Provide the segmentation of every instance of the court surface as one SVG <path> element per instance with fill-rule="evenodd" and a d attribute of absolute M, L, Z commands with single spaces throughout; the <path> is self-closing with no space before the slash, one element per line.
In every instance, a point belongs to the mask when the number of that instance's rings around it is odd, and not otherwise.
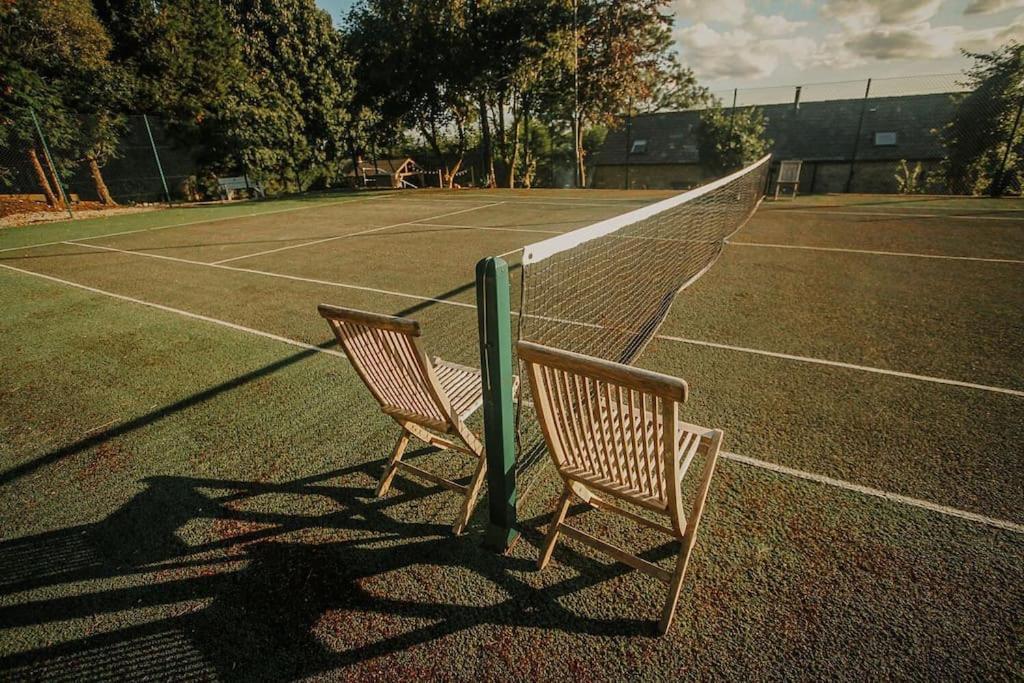
<path fill-rule="evenodd" d="M 408 316 L 422 322 L 427 350 L 451 360 L 478 365 L 473 267 L 481 257 L 503 253 L 518 284 L 521 247 L 669 196 L 663 192 L 498 190 L 325 195 L 280 201 L 177 209 L 0 231 L 0 376 L 0 675 L 6 678 L 188 677 L 218 679 L 472 677 L 483 679 L 729 677 L 1019 677 L 1024 674 L 1024 462 L 1024 209 L 1014 200 L 847 195 L 766 202 L 707 275 L 683 293 L 639 364 L 683 377 L 692 388 L 684 419 L 726 431 L 725 445 L 672 632 L 654 638 L 663 585 L 566 541 L 543 573 L 533 564 L 560 484 L 547 469 L 522 505 L 523 540 L 504 558 L 480 548 L 486 501 L 461 538 L 448 533 L 460 500 L 443 489 L 399 478 L 386 499 L 373 498 L 373 486 L 398 429 L 378 411 L 314 309 L 322 302 Z M 578 510 L 583 528 L 658 562 L 674 549 L 622 520 Z M 449 467 L 444 456 L 422 452 L 434 469 Z"/>

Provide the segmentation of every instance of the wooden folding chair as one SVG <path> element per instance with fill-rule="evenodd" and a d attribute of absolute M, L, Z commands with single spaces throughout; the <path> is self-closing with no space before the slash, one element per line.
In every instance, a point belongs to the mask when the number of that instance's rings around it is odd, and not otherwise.
<path fill-rule="evenodd" d="M 444 361 L 436 357 L 430 362 L 419 345 L 420 325 L 413 320 L 321 304 L 317 311 L 325 318 L 352 364 L 385 413 L 395 419 L 402 429 L 377 489 L 378 497 L 386 494 L 398 469 L 461 493 L 465 498 L 452 528 L 457 535 L 463 531 L 473 511 L 486 471 L 483 443 L 463 422 L 482 405 L 481 375 L 479 370 Z M 476 459 L 476 466 L 468 485 L 461 485 L 401 460 L 412 436 L 430 445 L 459 452 Z"/>
<path fill-rule="evenodd" d="M 560 534 L 566 535 L 662 581 L 670 587 L 658 628 L 663 635 L 670 628 L 724 433 L 679 421 L 679 405 L 687 400 L 687 384 L 681 379 L 523 341 L 518 343 L 518 354 L 529 376 L 535 408 L 550 453 L 565 486 L 548 531 L 538 566 L 542 570 L 548 563 Z M 674 571 L 669 571 L 567 524 L 565 518 L 574 495 L 595 508 L 613 512 L 678 539 L 681 545 Z M 703 471 L 687 518 L 681 482 L 695 457 L 699 455 L 704 459 Z M 596 492 L 668 516 L 668 526 L 597 497 Z"/>

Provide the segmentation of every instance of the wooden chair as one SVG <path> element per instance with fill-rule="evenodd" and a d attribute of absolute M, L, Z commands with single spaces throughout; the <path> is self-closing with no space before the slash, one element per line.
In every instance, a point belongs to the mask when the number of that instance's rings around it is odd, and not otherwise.
<path fill-rule="evenodd" d="M 687 400 L 687 384 L 680 379 L 524 341 L 518 343 L 518 353 L 529 376 L 535 408 L 550 453 L 565 486 L 549 528 L 538 566 L 541 570 L 548 564 L 560 533 L 573 538 L 658 579 L 669 585 L 668 597 L 660 618 L 659 631 L 663 634 L 670 628 L 724 433 L 679 421 L 679 405 Z M 669 571 L 567 524 L 565 520 L 573 495 L 597 509 L 613 512 L 680 540 L 681 548 L 673 571 Z M 689 514 L 685 515 L 682 481 L 695 457 L 700 455 L 705 462 Z M 668 516 L 668 526 L 596 496 L 595 492 Z"/>
<path fill-rule="evenodd" d="M 321 304 L 317 311 L 325 318 L 355 369 L 387 415 L 391 416 L 402 428 L 377 489 L 378 497 L 386 494 L 397 471 L 402 470 L 412 475 L 462 493 L 464 500 L 453 527 L 456 535 L 463 531 L 473 511 L 486 471 L 483 443 L 463 422 L 482 405 L 481 374 L 478 370 L 434 358 L 432 362 L 427 359 L 419 343 L 420 325 L 413 320 Z M 412 436 L 430 445 L 462 453 L 477 460 L 469 485 L 461 485 L 401 460 Z"/>
<path fill-rule="evenodd" d="M 775 190 L 774 199 L 778 201 L 780 191 L 784 185 L 791 187 L 791 199 L 795 199 L 798 191 L 802 162 L 801 160 L 782 160 L 780 164 Z"/>

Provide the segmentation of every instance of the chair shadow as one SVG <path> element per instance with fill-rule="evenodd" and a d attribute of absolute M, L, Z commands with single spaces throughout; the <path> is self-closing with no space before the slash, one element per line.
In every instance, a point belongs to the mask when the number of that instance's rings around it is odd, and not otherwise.
<path fill-rule="evenodd" d="M 281 483 L 162 476 L 145 479 L 143 490 L 102 521 L 0 543 L 0 623 L 6 628 L 35 628 L 64 620 L 93 618 L 125 611 L 204 603 L 182 614 L 0 657 L 0 678 L 13 679 L 215 678 L 236 680 L 297 678 L 346 667 L 483 625 L 527 626 L 573 633 L 655 636 L 653 620 L 595 619 L 563 608 L 559 599 L 629 571 L 622 566 L 598 564 L 562 545 L 556 553 L 559 561 L 579 569 L 571 578 L 537 589 L 517 577 L 534 566 L 532 560 L 497 555 L 480 547 L 478 534 L 451 536 L 449 522 L 404 521 L 388 513 L 396 506 L 445 490 L 401 479 L 388 497 L 375 499 L 371 488 L 329 481 L 361 474 L 376 479 L 379 461 Z M 396 571 L 428 567 L 466 569 L 492 584 L 505 597 L 495 604 L 469 605 L 369 590 L 374 578 Z M 247 503 L 264 494 L 327 497 L 333 510 L 316 516 L 278 512 Z M 197 520 L 234 524 L 239 533 L 191 545 L 179 537 L 182 527 Z M 345 632 L 363 641 L 341 649 L 328 646 L 316 631 L 323 618 L 340 613 Z M 301 542 L 287 537 L 294 532 L 328 530 L 336 542 Z M 538 546 L 546 516 L 523 523 L 524 540 Z M 398 634 L 378 624 L 411 621 L 415 627 Z M 653 561 L 672 555 L 670 544 L 644 554 Z M 105 579 L 118 586 L 97 591 L 89 583 Z M 40 589 L 44 597 L 17 598 L 18 593 Z"/>

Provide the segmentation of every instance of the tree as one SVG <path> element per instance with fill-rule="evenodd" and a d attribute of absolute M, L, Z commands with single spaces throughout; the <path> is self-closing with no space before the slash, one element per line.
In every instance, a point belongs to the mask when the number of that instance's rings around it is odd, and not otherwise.
<path fill-rule="evenodd" d="M 0 108 L 0 117 L 7 123 L 4 143 L 24 147 L 48 203 L 56 206 L 64 178 L 72 173 L 76 165 L 84 161 L 88 164 L 101 201 L 113 203 L 102 177 L 100 164 L 116 146 L 121 130 L 117 116 L 110 111 L 116 105 L 118 73 L 108 58 L 112 43 L 89 0 L 8 0 L 4 7 L 6 17 L 0 30 L 5 98 Z M 36 146 L 33 113 L 45 131 L 54 154 L 46 163 L 53 178 L 47 178 Z"/>
<path fill-rule="evenodd" d="M 562 4 L 568 3 L 572 11 L 570 23 L 564 30 L 560 48 L 562 67 L 560 77 L 553 79 L 551 86 L 558 95 L 558 107 L 569 123 L 574 140 L 576 174 L 578 185 L 586 186 L 586 156 L 584 137 L 588 128 L 596 124 L 613 125 L 617 117 L 633 103 L 648 101 L 652 96 L 654 86 L 670 66 L 672 15 L 664 11 L 669 4 L 668 0 L 562 0 Z"/>
<path fill-rule="evenodd" d="M 479 101 L 474 95 L 474 64 L 478 61 L 468 37 L 469 12 L 466 3 L 459 0 L 367 0 L 354 8 L 348 17 L 346 42 L 352 52 L 358 74 L 356 100 L 359 106 L 377 112 L 383 128 L 397 131 L 403 128 L 413 129 L 430 148 L 442 170 L 444 184 L 452 187 L 471 143 L 470 126 L 478 115 Z"/>
<path fill-rule="evenodd" d="M 352 66 L 344 51 L 341 39 L 332 26 L 330 15 L 316 6 L 314 0 L 224 0 L 227 15 L 237 31 L 251 83 L 244 99 L 249 106 L 240 110 L 240 118 L 234 125 L 249 168 L 265 169 L 278 177 L 284 187 L 293 182 L 296 190 L 301 191 L 319 174 L 333 175 L 327 167 L 344 159 L 348 146 L 349 100 L 352 89 Z"/>
<path fill-rule="evenodd" d="M 1021 125 L 1021 109 L 1024 104 L 1024 45 L 1010 43 L 990 53 L 984 54 L 964 52 L 976 62 L 966 73 L 966 85 L 970 90 L 967 94 L 955 96 L 956 110 L 952 121 L 938 133 L 948 153 L 940 166 L 949 190 L 979 194 L 986 191 L 998 197 L 1012 181 L 1019 185 L 1019 178 L 1024 170 L 1024 159 L 1019 153 Z"/>
<path fill-rule="evenodd" d="M 762 112 L 755 107 L 724 110 L 716 100 L 713 106 L 702 111 L 698 131 L 698 150 L 700 162 L 706 174 L 714 176 L 721 176 L 736 170 L 762 157 L 768 152 L 772 141 L 765 136 L 765 120 Z"/>

